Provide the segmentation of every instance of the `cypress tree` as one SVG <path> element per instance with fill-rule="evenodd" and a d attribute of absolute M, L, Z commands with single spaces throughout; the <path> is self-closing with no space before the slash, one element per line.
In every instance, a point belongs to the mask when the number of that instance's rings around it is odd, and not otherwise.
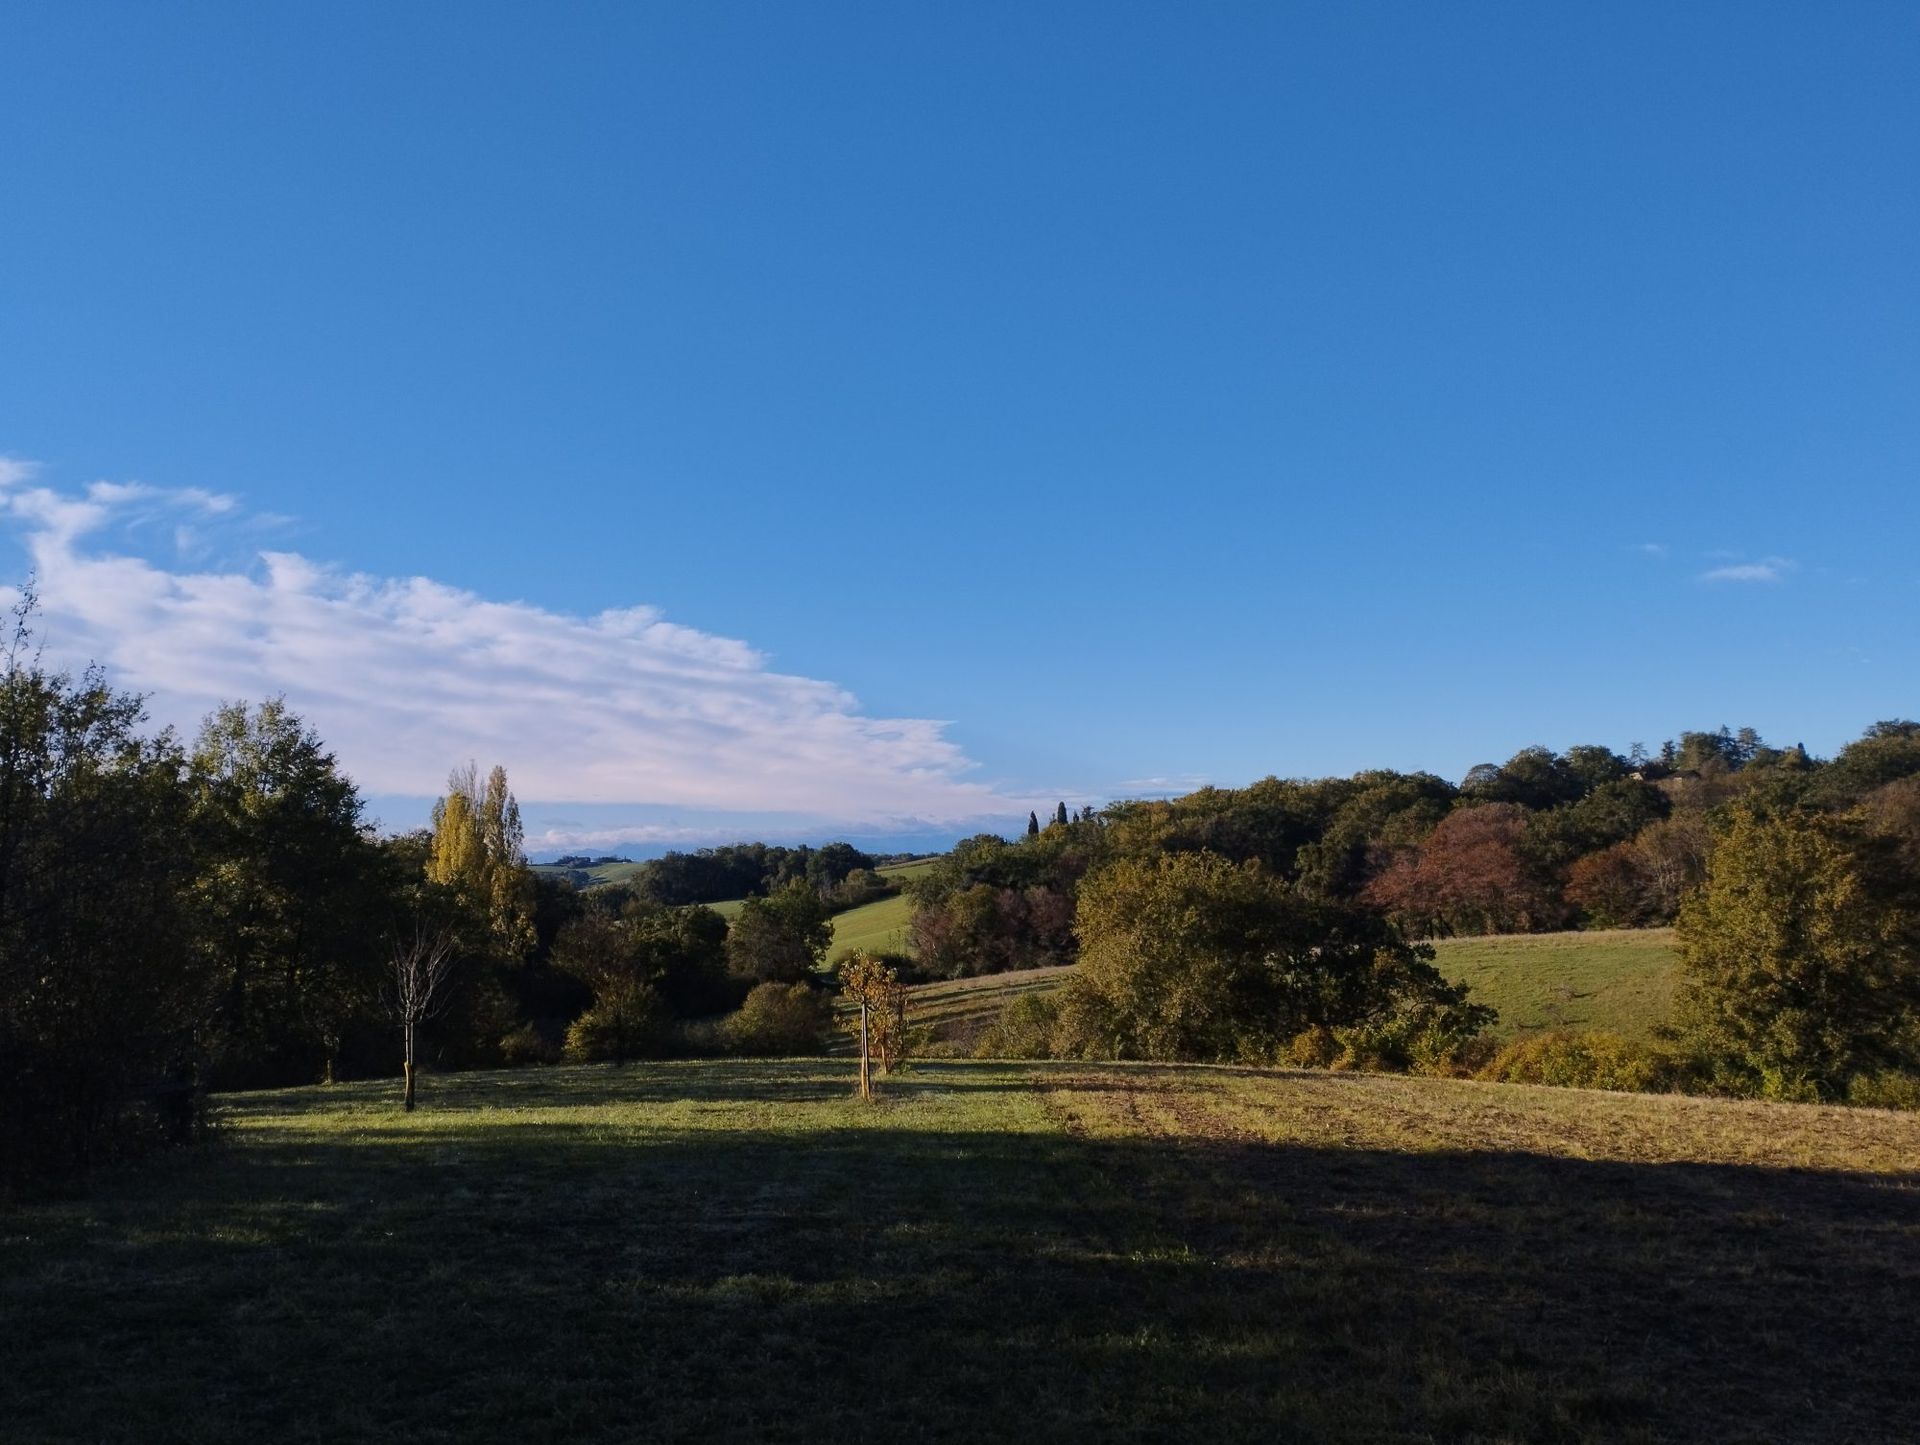
<path fill-rule="evenodd" d="M 1040 830 L 1037 818 L 1037 813 L 1030 811 L 1028 826 L 1027 831 L 1028 836 L 1034 836 L 1038 834 Z"/>

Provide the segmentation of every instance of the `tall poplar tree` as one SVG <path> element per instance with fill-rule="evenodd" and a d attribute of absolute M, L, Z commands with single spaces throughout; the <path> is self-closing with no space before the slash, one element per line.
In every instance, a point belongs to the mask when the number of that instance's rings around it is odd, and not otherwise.
<path fill-rule="evenodd" d="M 503 767 L 495 765 L 482 788 L 476 766 L 470 763 L 450 773 L 447 795 L 435 804 L 432 815 L 432 840 L 426 871 L 429 881 L 451 887 L 473 911 L 484 919 L 493 944 L 504 957 L 523 959 L 534 946 L 532 878 L 526 863 L 520 813 Z"/>

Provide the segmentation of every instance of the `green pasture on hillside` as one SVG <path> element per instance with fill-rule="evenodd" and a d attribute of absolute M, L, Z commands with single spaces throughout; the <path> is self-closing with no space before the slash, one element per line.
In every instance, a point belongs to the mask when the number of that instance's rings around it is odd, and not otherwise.
<path fill-rule="evenodd" d="M 1920 1115 L 1326 1073 L 1068 1064 L 921 1064 L 887 1080 L 873 1105 L 852 1097 L 849 1065 L 802 1062 L 573 1068 L 426 1078 L 420 1112 L 400 1114 L 390 1082 L 226 1097 L 214 1142 L 0 1214 L 0 1435 L 24 1441 L 358 1442 L 1167 1440 L 1332 1442 L 1773 1440 L 1874 1442 L 1912 1439 L 1911 1355 L 1920 1321 Z"/>
<path fill-rule="evenodd" d="M 831 960 L 848 951 L 903 953 L 907 951 L 907 935 L 912 916 L 912 902 L 903 894 L 873 901 L 832 917 L 833 936 L 828 955 Z"/>
<path fill-rule="evenodd" d="M 1494 1005 L 1500 1016 L 1494 1032 L 1504 1038 L 1550 1029 L 1602 1029 L 1637 1039 L 1649 1038 L 1654 1028 L 1671 1020 L 1680 969 L 1671 928 L 1493 936 L 1436 941 L 1436 965 L 1445 976 L 1469 983 L 1472 1001 Z"/>
<path fill-rule="evenodd" d="M 1641 1040 L 1670 1018 L 1679 973 L 1671 928 L 1499 936 L 1442 940 L 1436 944 L 1436 965 L 1446 977 L 1470 983 L 1472 1001 L 1490 1004 L 1500 1012 L 1493 1033 L 1503 1039 L 1551 1028 L 1605 1029 Z M 1059 986 L 1073 972 L 1069 966 L 918 985 L 911 992 L 913 1019 L 931 1028 L 933 1037 L 965 1051 L 1010 998 Z"/>
<path fill-rule="evenodd" d="M 615 863 L 598 865 L 584 870 L 565 869 L 553 864 L 530 865 L 536 873 L 563 875 L 578 871 L 586 873 L 589 886 L 631 882 L 644 863 Z M 877 949 L 891 946 L 881 940 L 882 934 L 890 938 L 896 930 L 890 914 L 875 914 L 875 927 L 867 928 L 867 920 L 861 920 L 856 930 L 862 940 L 848 946 Z M 920 875 L 932 867 L 937 859 L 918 859 L 907 862 L 882 866 L 877 872 L 890 881 L 899 883 Z M 705 904 L 729 920 L 738 913 L 745 900 L 736 898 Z M 857 914 L 868 908 L 879 909 L 891 903 L 897 909 L 905 907 L 903 898 L 886 899 L 849 912 Z M 835 950 L 841 948 L 841 939 L 836 931 Z M 903 923 L 898 931 L 905 932 Z"/>
<path fill-rule="evenodd" d="M 596 865 L 582 869 L 564 868 L 554 864 L 530 864 L 531 872 L 556 876 L 569 876 L 575 873 L 585 873 L 588 887 L 630 882 L 645 864 L 637 862 L 620 862 Z"/>

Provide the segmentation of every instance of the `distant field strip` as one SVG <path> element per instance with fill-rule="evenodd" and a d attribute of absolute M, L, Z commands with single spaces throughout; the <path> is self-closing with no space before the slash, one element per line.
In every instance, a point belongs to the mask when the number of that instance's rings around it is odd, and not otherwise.
<path fill-rule="evenodd" d="M 895 881 L 905 881 L 922 875 L 934 867 L 941 860 L 937 858 L 924 858 L 902 863 L 884 865 L 876 871 Z"/>
<path fill-rule="evenodd" d="M 1467 981 L 1473 1001 L 1493 1005 L 1501 1015 L 1493 1031 L 1501 1039 L 1556 1028 L 1603 1029 L 1641 1040 L 1670 1018 L 1679 975 L 1671 928 L 1496 936 L 1441 940 L 1436 943 L 1436 965 L 1447 978 Z M 1072 971 L 1068 966 L 919 985 L 910 990 L 915 1021 L 933 1026 L 934 1038 L 966 1047 L 1012 997 L 1056 988 Z"/>
<path fill-rule="evenodd" d="M 618 862 L 595 865 L 581 869 L 562 867 L 555 864 L 530 864 L 532 872 L 562 877 L 566 877 L 577 873 L 584 874 L 587 880 L 585 886 L 591 887 L 630 882 L 645 864 L 635 862 Z"/>

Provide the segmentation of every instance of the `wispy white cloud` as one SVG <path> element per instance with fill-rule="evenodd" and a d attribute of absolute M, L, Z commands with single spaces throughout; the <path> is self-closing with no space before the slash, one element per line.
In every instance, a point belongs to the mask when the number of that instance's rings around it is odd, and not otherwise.
<path fill-rule="evenodd" d="M 1796 569 L 1797 564 L 1789 558 L 1770 557 L 1756 562 L 1731 563 L 1711 569 L 1701 575 L 1701 580 L 1707 582 L 1776 583 L 1783 581 L 1788 574 Z"/>
<path fill-rule="evenodd" d="M 1123 780 L 1114 786 L 1116 794 L 1122 796 L 1149 797 L 1189 793 L 1208 785 L 1210 780 L 1204 774 L 1186 773 Z"/>
<path fill-rule="evenodd" d="M 635 823 L 602 827 L 551 825 L 530 831 L 524 840 L 529 853 L 537 857 L 545 853 L 566 850 L 616 848 L 655 845 L 674 847 L 711 844 L 717 836 L 711 825 L 671 825 Z"/>
<path fill-rule="evenodd" d="M 1643 555 L 1654 559 L 1663 560 L 1668 557 L 1670 548 L 1665 544 L 1654 542 L 1644 542 L 1637 545 L 1634 550 Z"/>
<path fill-rule="evenodd" d="M 73 495 L 36 483 L 32 467 L 0 458 L 0 518 L 26 546 L 40 593 L 50 658 L 105 663 L 119 685 L 149 693 L 155 718 L 188 728 L 217 701 L 285 693 L 370 793 L 417 796 L 437 792 L 451 763 L 470 758 L 505 762 L 522 798 L 787 813 L 873 826 L 996 817 L 1029 807 L 971 776 L 977 769 L 935 719 L 868 717 L 849 693 L 830 683 L 779 672 L 752 646 L 669 621 L 654 608 L 637 605 L 580 617 L 517 601 L 497 601 L 423 577 L 376 577 L 342 570 L 289 551 L 258 550 L 239 563 L 205 566 L 209 528 L 247 537 L 253 523 L 230 496 L 125 483 L 96 483 Z M 592 830 L 608 842 L 641 840 L 637 832 Z M 156 561 L 138 548 L 148 540 L 174 554 Z"/>

